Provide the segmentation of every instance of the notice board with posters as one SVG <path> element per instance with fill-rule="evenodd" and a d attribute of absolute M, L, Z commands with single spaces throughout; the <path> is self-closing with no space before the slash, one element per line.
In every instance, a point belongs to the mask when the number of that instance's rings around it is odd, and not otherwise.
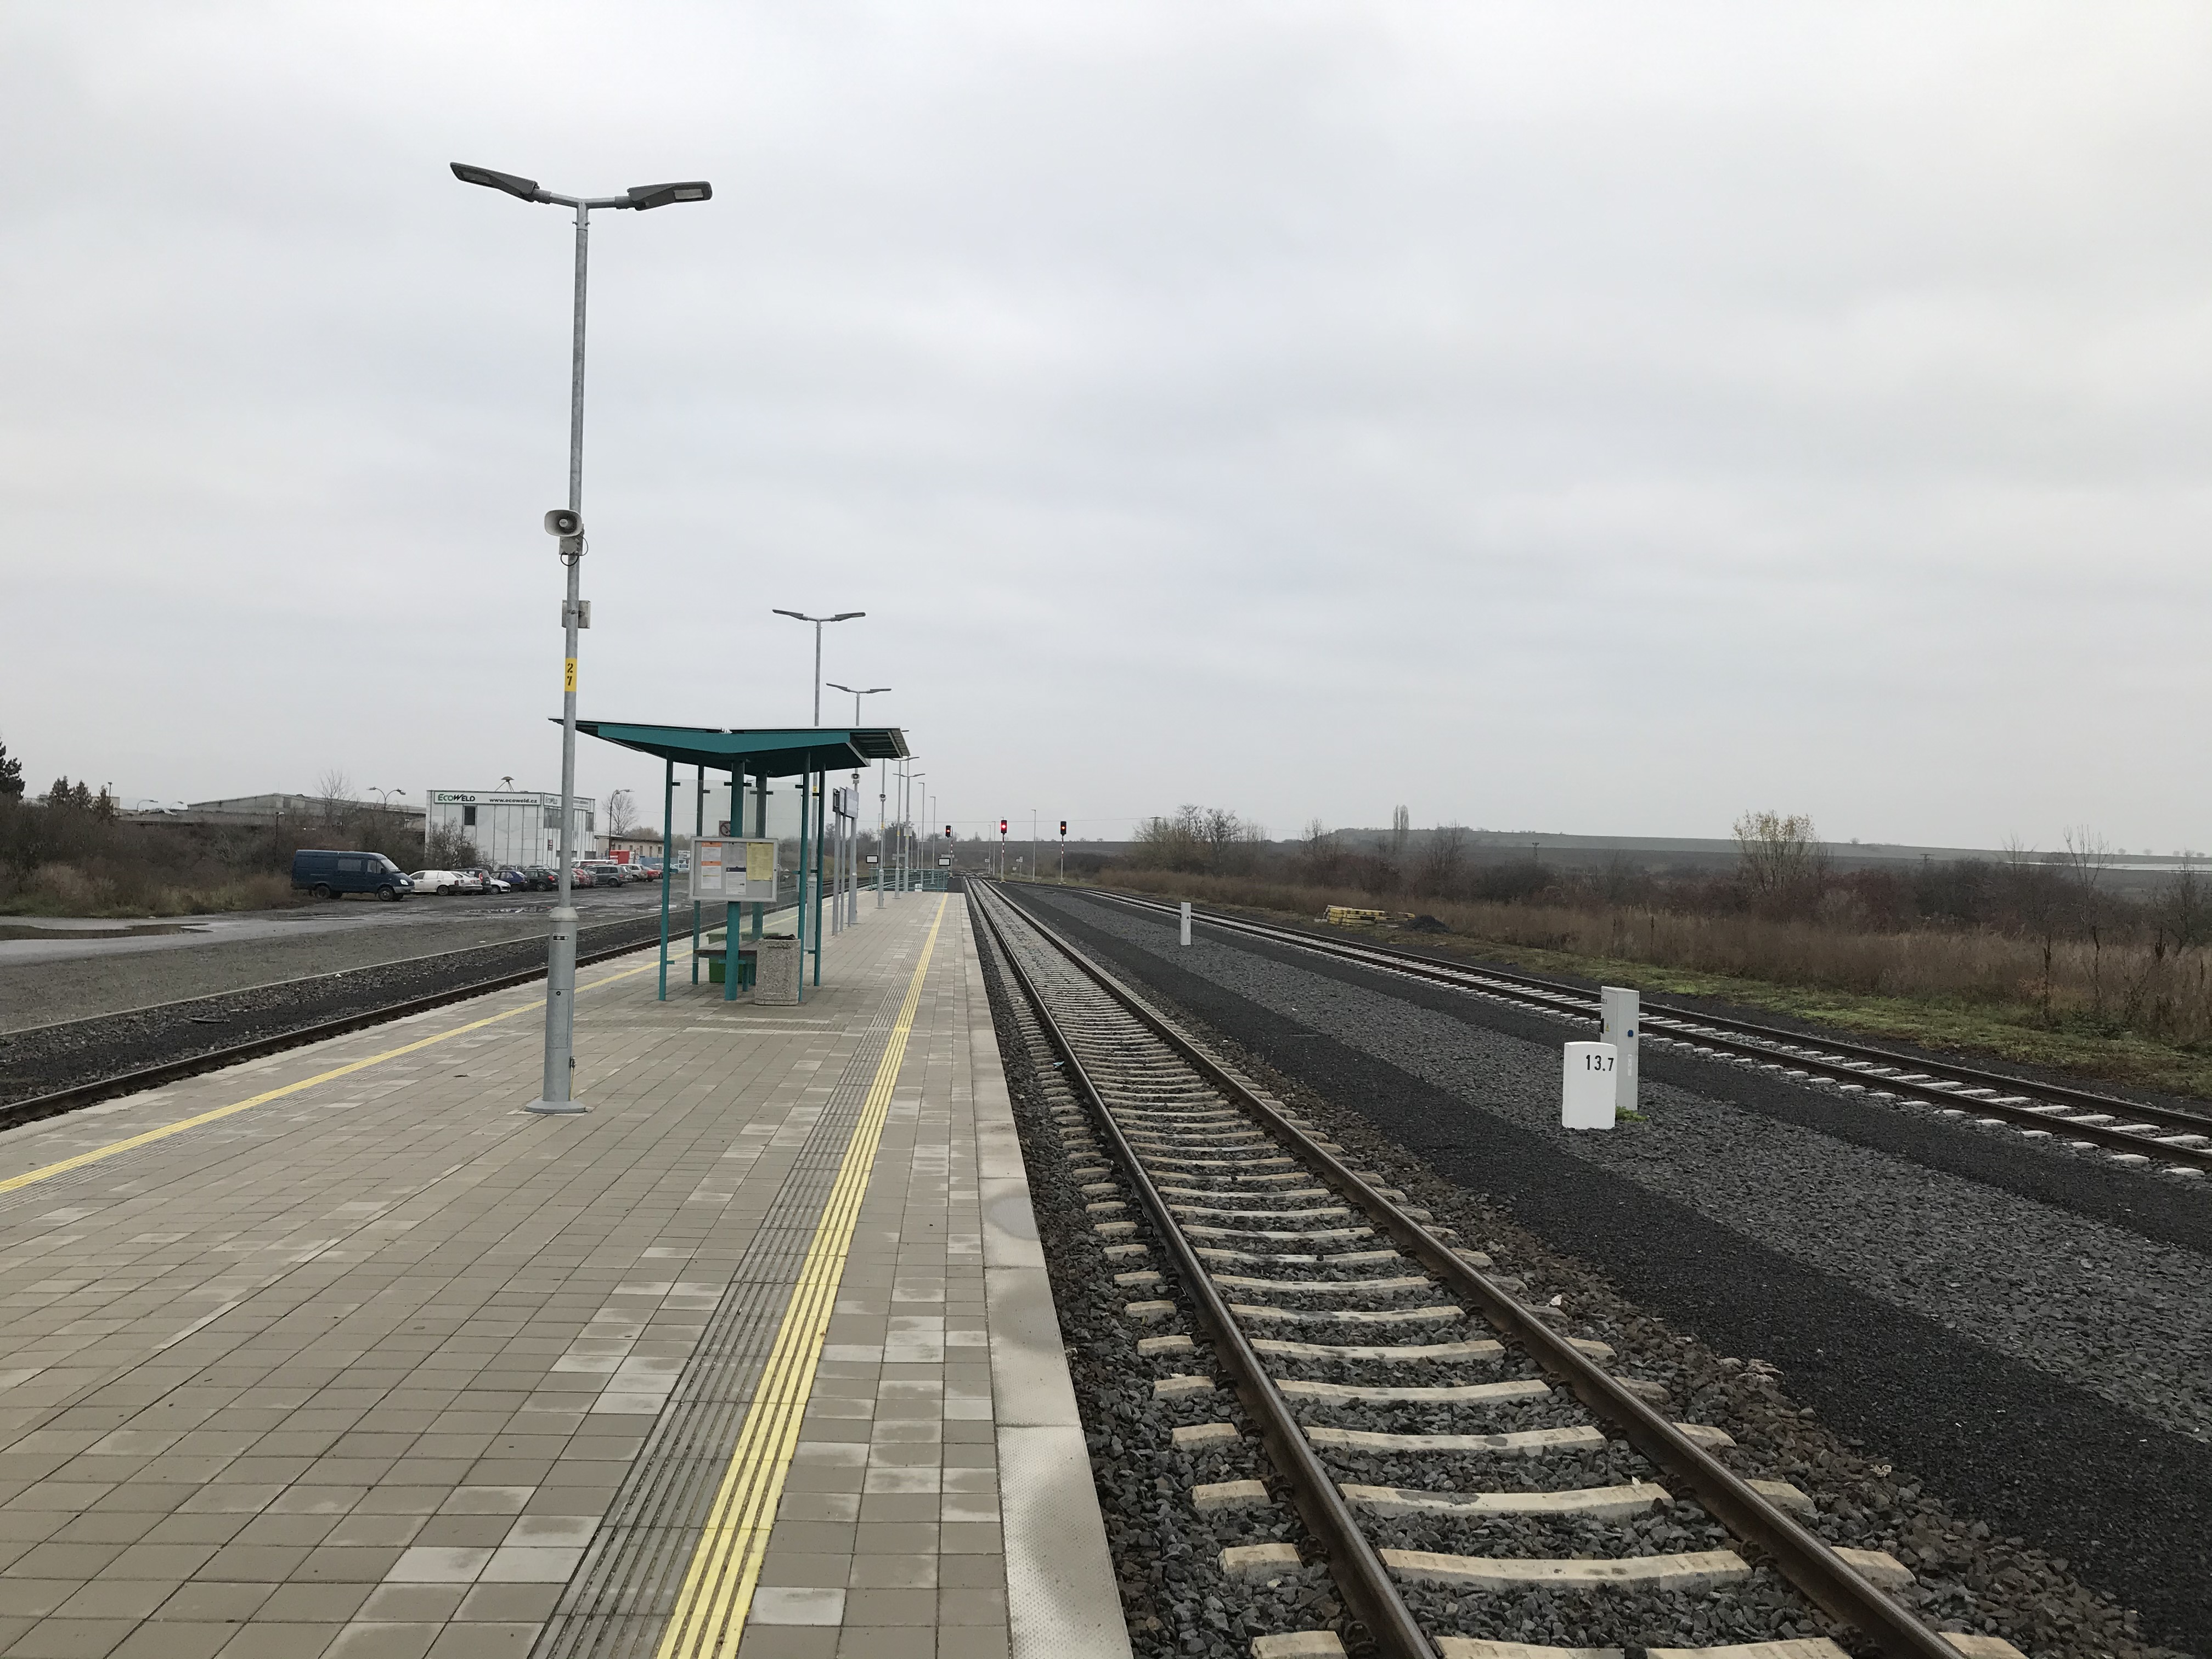
<path fill-rule="evenodd" d="M 777 849 L 774 840 L 725 837 L 696 839 L 694 842 L 690 873 L 690 898 L 699 903 L 766 902 L 776 899 Z"/>

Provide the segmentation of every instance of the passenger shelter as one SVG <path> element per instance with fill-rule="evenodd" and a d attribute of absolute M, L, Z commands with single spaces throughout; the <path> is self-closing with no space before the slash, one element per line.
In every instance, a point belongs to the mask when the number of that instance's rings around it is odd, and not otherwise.
<path fill-rule="evenodd" d="M 910 753 L 900 728 L 708 728 L 579 719 L 578 732 L 665 761 L 663 848 L 672 845 L 675 769 L 680 764 L 697 769 L 696 837 L 702 832 L 706 775 L 710 769 L 729 775 L 732 835 L 743 835 L 748 790 L 753 801 L 753 836 L 765 836 L 769 780 L 793 777 L 801 781 L 798 930 L 803 952 L 811 953 L 813 984 L 820 985 L 823 896 L 821 871 L 829 772 L 862 770 L 877 761 L 902 759 Z M 753 954 L 739 940 L 736 904 L 730 907 L 721 956 L 725 1000 L 735 1000 Z M 666 1000 L 672 860 L 664 860 L 658 998 Z M 694 904 L 692 982 L 696 983 L 699 961 L 714 956 L 702 950 L 702 917 Z M 767 905 L 753 903 L 750 938 L 761 939 Z M 802 955 L 802 999 L 805 975 Z"/>

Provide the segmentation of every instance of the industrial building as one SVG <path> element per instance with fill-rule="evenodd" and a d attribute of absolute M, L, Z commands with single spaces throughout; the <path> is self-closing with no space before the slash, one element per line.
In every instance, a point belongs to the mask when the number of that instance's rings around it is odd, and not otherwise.
<path fill-rule="evenodd" d="M 488 864 L 548 865 L 558 860 L 561 798 L 557 794 L 506 790 L 439 790 L 428 792 L 426 836 L 444 829 L 468 836 Z M 592 856 L 595 850 L 594 801 L 580 795 L 572 801 L 572 848 L 578 857 Z"/>

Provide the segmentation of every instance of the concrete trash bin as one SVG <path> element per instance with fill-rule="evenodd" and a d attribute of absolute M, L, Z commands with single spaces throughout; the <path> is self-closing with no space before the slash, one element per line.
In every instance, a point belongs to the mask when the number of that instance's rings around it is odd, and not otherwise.
<path fill-rule="evenodd" d="M 803 959 L 800 940 L 791 937 L 763 937 L 757 942 L 757 966 L 752 1000 L 756 1005 L 787 1006 L 799 1003 Z"/>

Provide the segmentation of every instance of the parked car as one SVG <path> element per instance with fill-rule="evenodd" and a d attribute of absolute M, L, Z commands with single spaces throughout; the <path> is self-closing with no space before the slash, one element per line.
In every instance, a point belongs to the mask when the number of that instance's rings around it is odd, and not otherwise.
<path fill-rule="evenodd" d="M 482 877 L 474 869 L 462 869 L 452 872 L 454 878 L 453 890 L 463 894 L 481 894 L 485 890 Z"/>
<path fill-rule="evenodd" d="M 622 866 L 608 860 L 596 859 L 580 861 L 579 868 L 590 872 L 594 878 L 596 886 L 616 886 L 623 884 L 626 879 Z"/>
<path fill-rule="evenodd" d="M 591 869 L 580 865 L 571 870 L 571 888 L 590 888 L 597 886 L 599 883 Z"/>
<path fill-rule="evenodd" d="M 321 849 L 295 850 L 291 875 L 292 886 L 309 890 L 316 899 L 328 899 L 350 893 L 373 893 L 383 900 L 397 902 L 415 890 L 410 878 L 384 855 L 362 852 Z"/>
<path fill-rule="evenodd" d="M 477 866 L 467 872 L 476 877 L 482 884 L 481 890 L 489 893 L 503 893 L 510 890 L 510 885 L 489 868 Z"/>
<path fill-rule="evenodd" d="M 534 878 L 524 867 L 510 865 L 498 869 L 494 872 L 512 891 L 534 891 L 538 884 Z"/>
<path fill-rule="evenodd" d="M 526 872 L 532 878 L 534 885 L 538 890 L 553 891 L 557 890 L 559 884 L 557 871 L 548 866 L 526 866 Z"/>
<path fill-rule="evenodd" d="M 459 873 L 449 870 L 426 869 L 412 872 L 411 879 L 417 892 L 449 896 L 458 890 Z"/>

